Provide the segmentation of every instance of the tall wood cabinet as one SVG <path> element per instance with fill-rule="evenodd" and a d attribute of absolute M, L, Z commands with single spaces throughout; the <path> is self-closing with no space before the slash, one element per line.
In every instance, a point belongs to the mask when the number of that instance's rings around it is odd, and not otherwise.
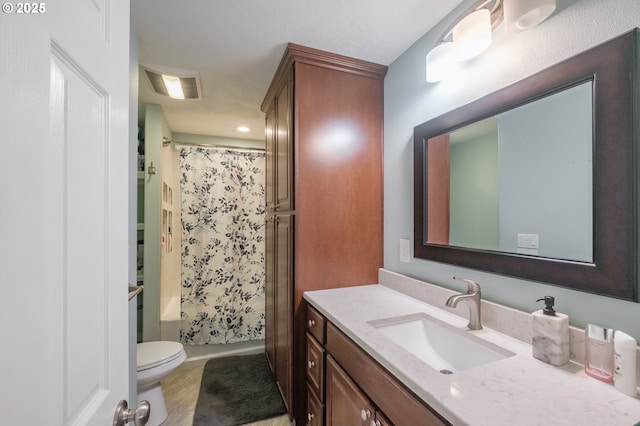
<path fill-rule="evenodd" d="M 383 66 L 289 43 L 263 102 L 262 109 L 266 116 L 266 193 L 267 201 L 266 266 L 266 347 L 267 357 L 290 414 L 295 417 L 297 424 L 306 424 L 305 343 L 305 313 L 302 295 L 305 291 L 376 283 L 383 256 L 382 233 L 383 80 L 387 68 Z"/>

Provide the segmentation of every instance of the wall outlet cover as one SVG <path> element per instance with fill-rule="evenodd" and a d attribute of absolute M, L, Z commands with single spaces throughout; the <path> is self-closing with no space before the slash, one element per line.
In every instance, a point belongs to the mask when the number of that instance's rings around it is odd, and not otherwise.
<path fill-rule="evenodd" d="M 410 240 L 408 239 L 400 239 L 399 242 L 399 261 L 409 263 L 410 261 Z"/>
<path fill-rule="evenodd" d="M 517 248 L 534 249 L 539 249 L 539 234 L 517 234 Z"/>

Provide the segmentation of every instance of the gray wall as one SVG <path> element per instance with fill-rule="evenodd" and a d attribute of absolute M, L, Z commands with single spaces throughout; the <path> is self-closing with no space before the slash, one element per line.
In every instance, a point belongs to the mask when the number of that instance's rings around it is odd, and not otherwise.
<path fill-rule="evenodd" d="M 640 340 L 640 304 L 569 290 L 558 287 L 412 258 L 410 263 L 399 262 L 399 239 L 406 238 L 413 240 L 413 173 L 412 133 L 414 126 L 515 82 L 640 25 L 640 0 L 558 0 L 558 7 L 550 18 L 532 30 L 507 37 L 501 34 L 501 27 L 494 31 L 494 42 L 491 48 L 480 56 L 468 62 L 459 76 L 452 81 L 430 84 L 425 82 L 425 55 L 435 44 L 439 36 L 457 15 L 456 10 L 411 47 L 390 66 L 385 82 L 385 134 L 384 173 L 385 183 L 384 265 L 387 269 L 449 288 L 462 290 L 462 285 L 452 280 L 453 274 L 477 280 L 482 286 L 483 298 L 531 313 L 541 307 L 534 301 L 547 294 L 555 296 L 557 311 L 569 314 L 571 324 L 580 327 L 589 322 L 623 330 Z M 471 4 L 473 0 L 466 0 L 457 9 L 459 13 Z"/>

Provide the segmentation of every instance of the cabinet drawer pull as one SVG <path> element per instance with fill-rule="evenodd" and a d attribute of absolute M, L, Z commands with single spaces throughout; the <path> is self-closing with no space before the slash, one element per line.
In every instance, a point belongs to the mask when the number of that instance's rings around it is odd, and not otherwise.
<path fill-rule="evenodd" d="M 311 320 L 308 320 L 308 324 L 309 328 L 313 327 L 316 324 L 314 320 L 313 319 L 309 319 Z"/>
<path fill-rule="evenodd" d="M 315 367 L 315 362 L 313 361 L 309 361 L 308 364 L 308 368 L 311 369 L 314 367 Z"/>
<path fill-rule="evenodd" d="M 311 422 L 314 418 L 316 416 L 312 413 L 308 413 L 308 421 Z"/>
<path fill-rule="evenodd" d="M 361 411 L 361 417 L 362 421 L 366 421 L 370 416 L 371 418 L 371 414 L 370 410 L 366 409 L 367 410 L 363 409 Z"/>
<path fill-rule="evenodd" d="M 381 424 L 379 420 L 372 420 L 370 424 L 370 426 L 381 426 Z"/>

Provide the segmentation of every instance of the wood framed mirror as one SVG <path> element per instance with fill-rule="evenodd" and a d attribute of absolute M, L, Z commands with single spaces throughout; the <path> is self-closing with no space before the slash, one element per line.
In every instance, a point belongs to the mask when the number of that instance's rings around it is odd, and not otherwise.
<path fill-rule="evenodd" d="M 414 127 L 414 257 L 421 258 L 638 302 L 638 216 L 637 176 L 638 150 L 638 28 L 631 31 L 480 99 Z"/>

